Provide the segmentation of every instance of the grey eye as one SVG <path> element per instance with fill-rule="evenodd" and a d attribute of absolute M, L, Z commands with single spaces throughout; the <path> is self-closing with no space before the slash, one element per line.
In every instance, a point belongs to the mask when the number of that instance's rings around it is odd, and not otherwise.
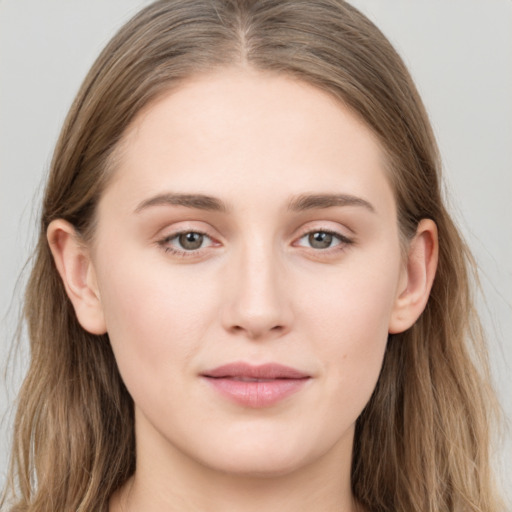
<path fill-rule="evenodd" d="M 181 247 L 186 250 L 195 250 L 201 248 L 204 240 L 204 235 L 200 233 L 194 232 L 188 232 L 182 233 L 178 236 L 178 242 Z"/>
<path fill-rule="evenodd" d="M 313 232 L 308 235 L 308 241 L 311 247 L 317 249 L 325 249 L 331 247 L 334 237 L 331 233 L 321 231 Z"/>

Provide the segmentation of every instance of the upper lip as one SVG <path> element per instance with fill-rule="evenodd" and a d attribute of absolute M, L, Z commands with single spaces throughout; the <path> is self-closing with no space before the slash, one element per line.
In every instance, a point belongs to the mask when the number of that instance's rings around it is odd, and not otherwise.
<path fill-rule="evenodd" d="M 202 373 L 202 376 L 214 378 L 240 378 L 263 379 L 303 379 L 311 376 L 294 368 L 276 363 L 268 363 L 260 365 L 253 365 L 243 362 L 233 362 L 215 368 Z"/>

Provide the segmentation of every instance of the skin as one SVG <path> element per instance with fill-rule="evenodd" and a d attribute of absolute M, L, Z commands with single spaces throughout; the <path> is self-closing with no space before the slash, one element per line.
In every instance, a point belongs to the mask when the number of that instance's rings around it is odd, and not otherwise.
<path fill-rule="evenodd" d="M 71 225 L 57 219 L 47 233 L 58 268 L 83 328 L 95 333 L 108 332 L 123 380 L 134 400 L 136 412 L 137 466 L 135 476 L 111 499 L 111 510 L 178 511 L 354 511 L 355 506 L 350 487 L 350 469 L 355 421 L 369 399 L 377 381 L 389 333 L 410 328 L 424 308 L 434 276 L 437 256 L 437 233 L 432 221 L 423 220 L 403 259 L 393 193 L 385 169 L 384 154 L 375 136 L 356 116 L 324 92 L 289 78 L 243 69 L 226 69 L 197 77 L 152 104 L 139 114 L 125 135 L 116 170 L 99 203 L 97 231 L 90 246 L 79 243 Z M 229 401 L 201 379 L 200 373 L 235 360 L 256 364 L 275 362 L 296 368 L 312 377 L 300 391 L 270 407 L 253 409 Z M 308 194 L 343 194 L 358 199 L 360 203 L 289 210 L 290 200 Z M 224 202 L 227 212 L 167 203 L 163 194 L 204 194 Z M 168 250 L 183 250 L 176 232 L 205 232 L 201 247 L 183 257 Z M 328 248 L 321 248 L 308 234 L 327 231 L 335 233 Z"/>

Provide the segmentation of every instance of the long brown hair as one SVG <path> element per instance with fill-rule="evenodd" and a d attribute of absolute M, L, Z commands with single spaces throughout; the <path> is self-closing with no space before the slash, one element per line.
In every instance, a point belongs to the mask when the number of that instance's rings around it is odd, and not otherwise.
<path fill-rule="evenodd" d="M 70 222 L 87 239 L 94 231 L 94 211 L 114 165 L 118 143 L 139 109 L 195 74 L 225 66 L 245 66 L 295 77 L 332 94 L 359 115 L 377 135 L 388 156 L 388 170 L 398 206 L 398 219 L 403 239 L 407 241 L 422 218 L 432 218 L 438 226 L 440 251 L 438 270 L 427 307 L 417 323 L 406 332 L 390 336 L 379 381 L 371 399 L 357 422 L 352 469 L 352 489 L 357 500 L 373 512 L 497 512 L 499 508 L 489 465 L 489 431 L 496 403 L 490 386 L 485 347 L 471 292 L 473 260 L 443 204 L 438 151 L 426 113 L 405 65 L 382 33 L 362 14 L 342 0 L 161 0 L 140 11 L 109 43 L 88 74 L 69 113 L 56 148 L 45 193 L 38 243 L 24 308 L 30 338 L 31 364 L 19 397 L 9 484 L 11 511 L 107 511 L 109 498 L 135 471 L 133 403 L 119 375 L 107 335 L 95 336 L 81 329 L 54 264 L 46 238 L 49 222 L 60 217 Z"/>

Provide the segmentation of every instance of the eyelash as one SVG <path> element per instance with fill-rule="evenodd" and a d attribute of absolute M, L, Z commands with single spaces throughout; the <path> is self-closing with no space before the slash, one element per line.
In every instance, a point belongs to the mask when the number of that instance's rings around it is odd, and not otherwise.
<path fill-rule="evenodd" d="M 201 249 L 193 250 L 183 250 L 177 249 L 167 244 L 176 239 L 180 236 L 186 234 L 197 234 L 205 237 L 211 240 L 211 237 L 206 233 L 202 231 L 196 230 L 186 230 L 177 232 L 165 237 L 157 242 L 160 247 L 167 253 L 170 253 L 176 256 L 181 257 L 191 257 L 196 256 Z"/>
<path fill-rule="evenodd" d="M 202 231 L 196 230 L 184 230 L 165 237 L 156 243 L 163 249 L 165 253 L 170 253 L 176 256 L 185 258 L 197 256 L 201 248 L 194 250 L 183 250 L 177 249 L 169 245 L 171 241 L 175 240 L 180 236 L 186 234 L 197 234 L 212 240 L 208 234 Z M 322 253 L 340 252 L 346 249 L 346 247 L 354 244 L 355 241 L 335 231 L 327 229 L 313 229 L 303 233 L 297 240 L 301 240 L 305 237 L 312 234 L 321 233 L 330 235 L 337 239 L 339 243 L 331 247 L 320 249 L 310 248 L 313 250 Z"/>

